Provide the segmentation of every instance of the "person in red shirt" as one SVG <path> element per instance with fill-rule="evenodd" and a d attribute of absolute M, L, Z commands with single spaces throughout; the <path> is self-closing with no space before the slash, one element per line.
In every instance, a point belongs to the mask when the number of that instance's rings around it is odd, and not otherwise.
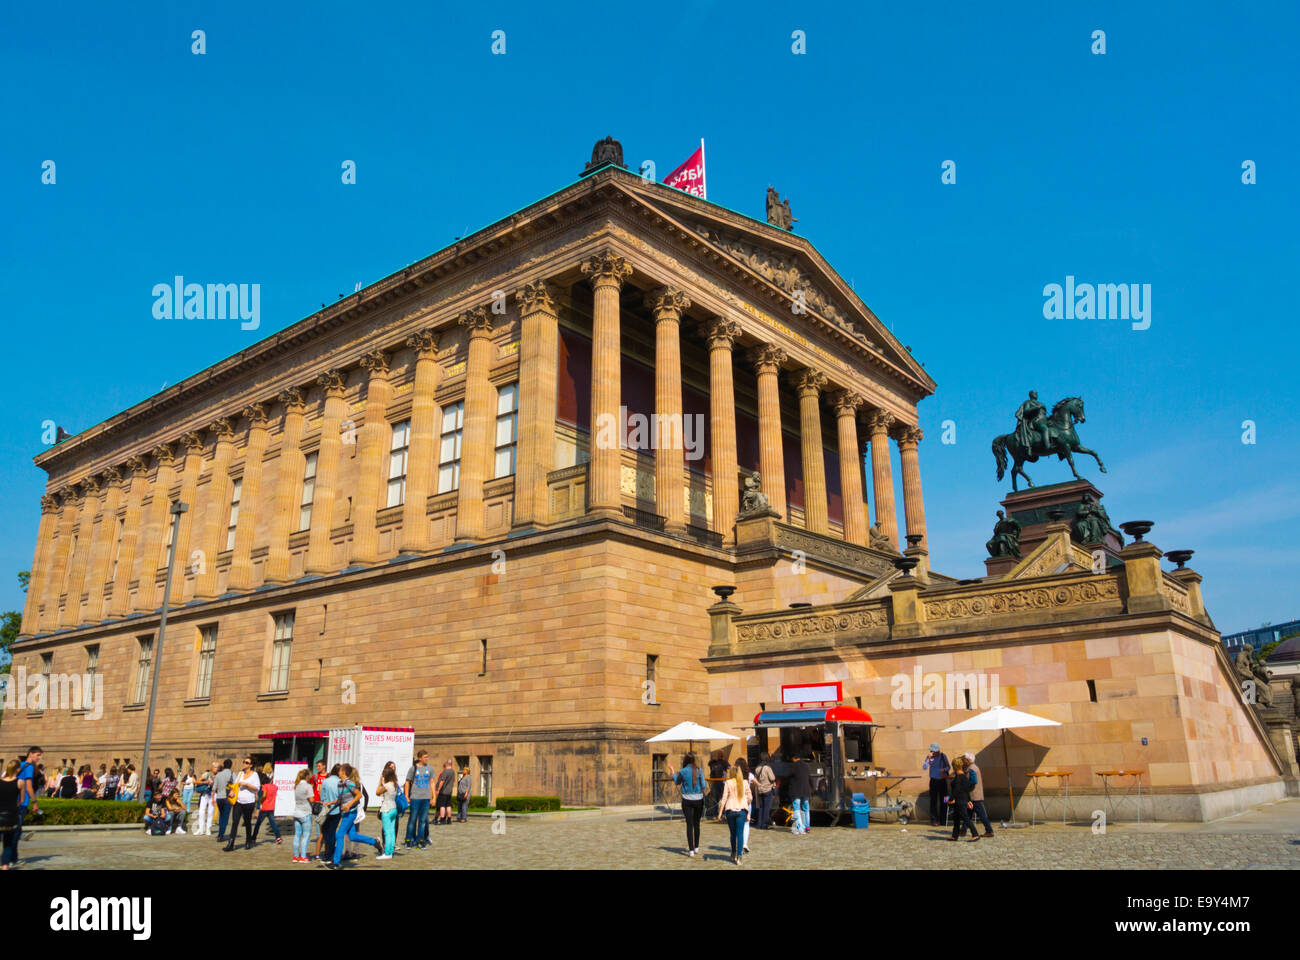
<path fill-rule="evenodd" d="M 268 821 L 277 845 L 282 842 L 282 837 L 275 818 L 275 803 L 278 789 L 272 777 L 272 764 L 266 763 L 261 773 L 262 783 L 260 794 L 260 804 L 258 817 L 253 830 L 252 844 L 256 844 L 259 830 L 263 820 Z"/>

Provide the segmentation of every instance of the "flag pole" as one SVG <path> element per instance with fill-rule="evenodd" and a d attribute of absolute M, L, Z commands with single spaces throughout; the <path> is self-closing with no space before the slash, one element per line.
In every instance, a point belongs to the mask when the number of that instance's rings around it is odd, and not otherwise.
<path fill-rule="evenodd" d="M 704 137 L 701 137 L 701 171 L 703 175 L 704 182 L 703 189 L 704 194 L 701 199 L 707 199 L 707 169 L 705 159 Z"/>

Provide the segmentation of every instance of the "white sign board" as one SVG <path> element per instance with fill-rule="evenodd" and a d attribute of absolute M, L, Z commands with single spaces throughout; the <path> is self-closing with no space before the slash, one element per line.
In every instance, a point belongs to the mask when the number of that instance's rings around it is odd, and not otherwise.
<path fill-rule="evenodd" d="M 279 762 L 274 764 L 272 778 L 277 790 L 274 813 L 276 817 L 293 817 L 295 807 L 294 788 L 296 779 L 299 772 L 307 768 L 307 764 L 303 762 Z"/>
<path fill-rule="evenodd" d="M 392 760 L 396 767 L 399 784 L 414 760 L 414 730 L 370 729 L 359 726 L 331 729 L 327 764 L 331 769 L 335 763 L 349 763 L 359 771 L 362 783 L 370 799 L 369 807 L 378 807 L 380 802 L 376 794 L 376 789 L 385 764 Z"/>
<path fill-rule="evenodd" d="M 826 702 L 839 702 L 841 688 L 839 683 L 832 682 L 823 685 L 811 684 L 785 685 L 782 689 L 782 699 L 783 705 L 791 705 Z"/>

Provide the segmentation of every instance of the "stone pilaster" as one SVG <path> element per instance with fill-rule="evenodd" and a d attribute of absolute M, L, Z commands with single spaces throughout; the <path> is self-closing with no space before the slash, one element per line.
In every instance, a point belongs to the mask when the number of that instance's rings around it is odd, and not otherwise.
<path fill-rule="evenodd" d="M 739 506 L 738 463 L 733 372 L 733 348 L 741 333 L 739 323 L 721 318 L 716 318 L 703 329 L 708 343 L 710 374 L 710 423 L 713 499 L 713 528 L 725 538 L 730 538 Z"/>
<path fill-rule="evenodd" d="M 492 332 L 491 317 L 485 307 L 477 307 L 460 314 L 459 323 L 468 328 L 468 344 L 465 381 L 465 407 L 457 504 L 456 541 L 479 541 L 485 536 L 485 509 L 483 501 L 483 486 L 489 475 L 488 465 L 493 458 L 492 428 L 495 420 L 494 391 L 489 376 L 492 359 Z"/>
<path fill-rule="evenodd" d="M 925 515 L 918 456 L 918 446 L 923 438 L 923 432 L 917 427 L 906 426 L 897 432 L 902 476 L 906 530 L 908 535 L 918 535 L 922 537 L 917 546 L 927 547 Z"/>
<path fill-rule="evenodd" d="M 230 418 L 222 418 L 215 421 L 210 428 L 215 436 L 214 448 L 199 544 L 202 553 L 200 570 L 196 576 L 194 598 L 200 600 L 214 600 L 218 594 L 218 556 L 225 550 L 232 486 L 230 475 L 230 466 L 234 451 L 235 429 Z"/>
<path fill-rule="evenodd" d="M 191 431 L 182 437 L 180 443 L 184 450 L 179 500 L 187 505 L 188 510 L 177 518 L 176 539 L 177 575 L 180 579 L 174 584 L 173 603 L 183 602 L 185 576 L 188 571 L 194 573 L 197 582 L 199 565 L 194 563 L 191 553 L 194 541 L 193 532 L 197 517 L 197 491 L 203 463 L 204 437 L 202 431 Z"/>
<path fill-rule="evenodd" d="M 291 534 L 297 531 L 306 458 L 301 449 L 301 443 L 304 427 L 306 405 L 303 391 L 298 388 L 289 388 L 280 393 L 276 399 L 285 406 L 280 452 L 276 467 L 276 480 L 269 521 L 268 553 L 264 580 L 269 583 L 288 583 L 291 578 L 291 567 L 289 541 Z"/>
<path fill-rule="evenodd" d="M 519 425 L 514 497 L 513 527 L 545 526 L 549 522 L 550 502 L 547 474 L 553 469 L 557 402 L 558 310 L 553 290 L 543 280 L 525 284 L 515 295 L 521 318 L 519 392 Z"/>
<path fill-rule="evenodd" d="M 589 483 L 587 487 L 589 513 L 621 518 L 621 449 L 619 440 L 622 430 L 620 414 L 621 394 L 621 344 L 620 293 L 623 283 L 633 270 L 624 258 L 606 252 L 583 262 L 581 269 L 590 279 L 594 291 Z"/>
<path fill-rule="evenodd" d="M 413 387 L 405 500 L 403 505 L 401 552 L 406 553 L 423 553 L 434 549 L 427 514 L 428 498 L 432 489 L 432 479 L 437 469 L 437 444 L 440 433 L 439 410 L 435 397 L 442 370 L 437 360 L 438 334 L 431 330 L 423 330 L 407 338 L 406 345 L 414 350 L 416 358 Z"/>
<path fill-rule="evenodd" d="M 779 372 L 788 358 L 786 352 L 778 347 L 764 346 L 752 351 L 751 358 L 757 373 L 757 385 L 759 425 L 761 488 L 766 495 L 772 508 L 784 520 L 787 515 L 786 491 L 779 394 Z"/>
<path fill-rule="evenodd" d="M 684 477 L 685 472 L 683 406 L 681 371 L 680 326 L 683 312 L 691 306 L 689 298 L 678 289 L 664 287 L 650 293 L 645 300 L 655 321 L 656 337 L 655 368 L 655 411 L 658 427 L 655 448 L 655 486 L 656 512 L 665 519 L 665 531 L 684 532 L 686 525 Z"/>
<path fill-rule="evenodd" d="M 60 626 L 59 602 L 66 585 L 70 547 L 76 530 L 76 522 L 79 505 L 73 487 L 69 486 L 59 491 L 60 511 L 55 542 L 52 546 L 49 576 L 45 594 L 44 611 L 41 621 L 41 630 L 48 631 L 56 629 Z"/>
<path fill-rule="evenodd" d="M 862 546 L 868 546 L 868 528 L 862 476 L 863 462 L 857 428 L 857 412 L 863 402 L 862 396 L 848 391 L 840 391 L 833 399 L 836 414 L 843 512 L 844 540 Z"/>
<path fill-rule="evenodd" d="M 143 531 L 137 564 L 138 585 L 134 609 L 140 612 L 151 612 L 159 606 L 157 575 L 168 546 L 165 542 L 168 525 L 169 492 L 175 478 L 175 453 L 173 444 L 163 444 L 151 451 L 155 462 L 155 473 L 150 488 L 151 499 L 143 514 Z"/>
<path fill-rule="evenodd" d="M 323 416 L 317 458 L 313 505 L 305 568 L 305 574 L 315 576 L 331 572 L 331 537 L 338 483 L 339 463 L 343 439 L 341 429 L 346 412 L 345 394 L 347 381 L 341 370 L 331 370 L 318 376 L 317 382 L 324 390 Z"/>
<path fill-rule="evenodd" d="M 81 482 L 80 507 L 78 516 L 76 549 L 69 560 L 66 588 L 66 598 L 64 610 L 60 618 L 60 627 L 74 627 L 81 623 L 81 604 L 87 570 L 92 549 L 94 525 L 101 505 L 99 481 L 95 476 Z"/>
<path fill-rule="evenodd" d="M 104 484 L 100 498 L 99 519 L 95 532 L 85 583 L 86 603 L 82 618 L 83 622 L 97 623 L 104 619 L 104 589 L 108 574 L 117 526 L 117 515 L 122 495 L 122 474 L 118 468 L 110 467 L 103 474 Z"/>
<path fill-rule="evenodd" d="M 122 537 L 117 556 L 112 599 L 108 615 L 113 618 L 125 617 L 131 610 L 130 595 L 130 583 L 135 576 L 136 561 L 139 554 L 142 536 L 143 498 L 148 486 L 147 465 L 143 457 L 133 456 L 126 461 L 126 469 L 129 475 L 129 483 L 123 520 Z"/>
<path fill-rule="evenodd" d="M 59 512 L 57 498 L 48 494 L 41 497 L 41 518 L 39 523 L 37 540 L 25 602 L 19 636 L 25 638 L 40 632 L 40 609 L 44 601 L 45 587 L 49 577 L 49 567 L 55 530 L 57 529 Z"/>
<path fill-rule="evenodd" d="M 828 504 L 821 424 L 820 395 L 827 382 L 825 375 L 815 370 L 806 370 L 797 375 L 796 382 L 800 404 L 801 446 L 803 464 L 805 528 L 813 532 L 824 535 L 828 533 Z"/>
<path fill-rule="evenodd" d="M 231 590 L 250 590 L 254 586 L 253 567 L 251 557 L 258 518 L 263 509 L 262 496 L 263 459 L 268 440 L 269 417 L 265 404 L 256 403 L 244 408 L 243 415 L 248 421 L 248 432 L 241 489 L 239 514 L 236 519 L 236 529 L 228 585 Z"/>
<path fill-rule="evenodd" d="M 374 351 L 361 358 L 361 364 L 368 374 L 364 425 L 358 430 L 358 481 L 352 514 L 353 532 L 350 557 L 351 564 L 373 564 L 379 560 L 379 542 L 376 520 L 380 502 L 386 487 L 386 476 L 383 471 L 384 458 L 391 446 L 392 428 L 386 416 L 392 393 L 388 355 L 383 351 Z"/>
<path fill-rule="evenodd" d="M 876 518 L 886 536 L 896 548 L 899 543 L 889 447 L 889 432 L 896 419 L 885 411 L 875 410 L 870 414 L 868 421 Z"/>

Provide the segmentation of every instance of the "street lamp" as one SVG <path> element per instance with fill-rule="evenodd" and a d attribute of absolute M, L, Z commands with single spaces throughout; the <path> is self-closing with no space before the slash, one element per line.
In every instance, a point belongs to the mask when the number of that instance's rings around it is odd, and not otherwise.
<path fill-rule="evenodd" d="M 184 502 L 176 501 L 171 504 L 169 512 L 173 519 L 172 532 L 157 641 L 154 653 L 153 673 L 150 687 L 149 706 L 143 754 L 143 762 L 139 794 L 143 797 L 143 787 L 149 783 L 150 773 L 150 752 L 164 637 L 168 614 L 180 520 L 182 514 L 188 511 L 188 506 Z"/>

